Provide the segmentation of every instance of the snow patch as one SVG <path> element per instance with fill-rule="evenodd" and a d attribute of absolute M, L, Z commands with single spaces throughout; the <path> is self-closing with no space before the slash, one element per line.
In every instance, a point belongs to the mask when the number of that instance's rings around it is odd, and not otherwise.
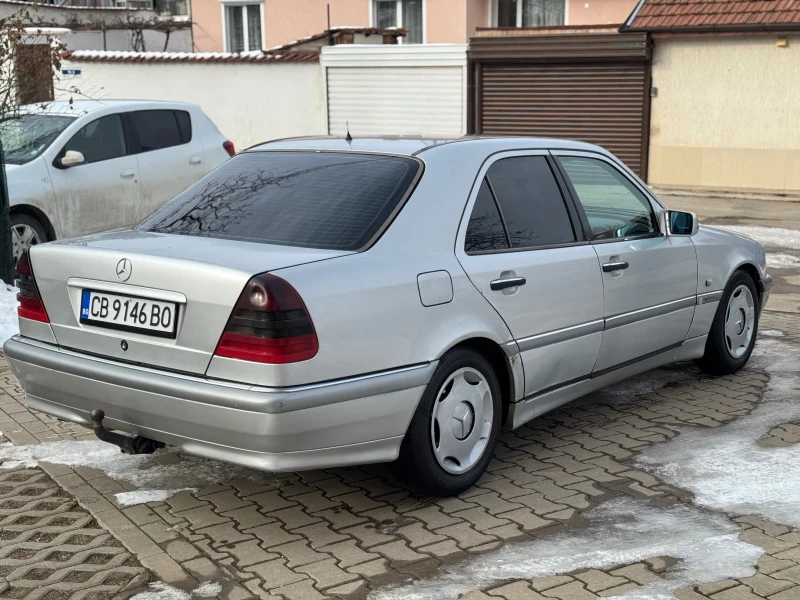
<path fill-rule="evenodd" d="M 766 368 L 772 376 L 762 403 L 750 414 L 726 426 L 713 429 L 679 428 L 680 435 L 667 442 L 651 446 L 637 460 L 638 464 L 670 484 L 694 492 L 696 505 L 735 515 L 758 515 L 774 522 L 798 528 L 800 524 L 800 445 L 778 448 L 764 448 L 757 445 L 756 441 L 775 426 L 800 420 L 800 348 L 774 339 L 766 339 L 759 342 L 751 360 L 751 366 Z"/>
<path fill-rule="evenodd" d="M 784 253 L 767 253 L 766 256 L 767 266 L 774 269 L 791 268 L 796 268 L 800 267 L 800 258 Z"/>
<path fill-rule="evenodd" d="M 151 455 L 123 455 L 116 446 L 99 441 L 58 441 L 54 442 L 0 448 L 0 468 L 33 467 L 40 461 L 69 466 L 83 466 L 101 470 L 113 479 L 120 480 L 139 488 L 137 492 L 119 494 L 127 505 L 166 499 L 183 490 L 204 488 L 212 484 L 238 478 L 247 478 L 265 485 L 279 485 L 280 481 L 272 474 L 190 455 L 183 455 L 180 462 L 162 465 L 156 459 L 175 450 L 165 449 Z"/>
<path fill-rule="evenodd" d="M 787 229 L 758 226 L 720 225 L 710 225 L 716 228 L 725 230 L 744 235 L 753 239 L 765 246 L 795 249 L 800 251 L 800 231 Z"/>
<path fill-rule="evenodd" d="M 191 600 L 192 597 L 213 597 L 219 594 L 222 590 L 221 584 L 214 582 L 207 582 L 194 589 L 190 594 L 179 589 L 162 582 L 155 582 L 148 585 L 151 590 L 139 593 L 131 597 L 130 600 Z"/>
<path fill-rule="evenodd" d="M 115 496 L 117 503 L 123 506 L 129 506 L 151 502 L 155 502 L 164 501 L 171 497 L 177 493 L 183 491 L 196 492 L 199 488 L 185 488 L 177 490 L 172 489 L 166 490 L 140 490 L 129 492 L 116 493 Z"/>
<path fill-rule="evenodd" d="M 509 544 L 496 551 L 447 568 L 443 574 L 434 578 L 396 587 L 377 590 L 369 595 L 369 600 L 436 600 L 455 599 L 469 591 L 489 587 L 500 582 L 561 574 L 583 569 L 628 564 L 659 556 L 670 556 L 682 561 L 665 574 L 663 581 L 634 590 L 623 597 L 652 600 L 674 600 L 673 591 L 682 587 L 729 578 L 747 577 L 755 572 L 754 565 L 763 553 L 762 549 L 738 539 L 739 528 L 723 515 L 714 515 L 688 505 L 678 505 L 664 509 L 648 506 L 644 501 L 618 497 L 584 514 L 590 525 L 586 528 L 519 544 Z"/>
<path fill-rule="evenodd" d="M 760 333 L 758 334 L 769 337 L 783 337 L 784 335 L 785 334 L 781 331 L 777 330 L 762 330 L 758 332 Z"/>
<path fill-rule="evenodd" d="M 18 304 L 16 298 L 17 288 L 7 284 L 0 280 L 0 347 L 8 339 L 19 332 L 19 326 L 17 314 L 17 308 Z"/>
<path fill-rule="evenodd" d="M 187 593 L 162 582 L 149 583 L 150 591 L 141 592 L 131 597 L 130 600 L 191 600 L 191 596 Z"/>
<path fill-rule="evenodd" d="M 218 595 L 222 590 L 222 585 L 217 582 L 208 582 L 203 584 L 197 588 L 193 591 L 193 595 L 201 597 L 213 597 Z"/>

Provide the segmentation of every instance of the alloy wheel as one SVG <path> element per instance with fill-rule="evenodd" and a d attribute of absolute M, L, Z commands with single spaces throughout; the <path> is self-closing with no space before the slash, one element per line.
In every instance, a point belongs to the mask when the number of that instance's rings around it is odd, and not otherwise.
<path fill-rule="evenodd" d="M 753 295 L 747 285 L 741 284 L 734 289 L 729 299 L 726 312 L 724 333 L 726 347 L 731 357 L 738 359 L 747 352 L 753 337 L 755 322 L 755 305 Z"/>
<path fill-rule="evenodd" d="M 453 373 L 439 390 L 433 407 L 431 423 L 431 440 L 436 458 L 440 466 L 449 473 L 458 474 L 466 472 L 478 462 L 486 449 L 491 434 L 494 412 L 491 390 L 486 379 L 478 370 L 471 368 L 462 368 Z"/>
<path fill-rule="evenodd" d="M 33 227 L 23 223 L 12 226 L 12 240 L 13 256 L 15 264 L 19 259 L 23 252 L 30 249 L 34 245 L 41 243 L 39 236 Z"/>

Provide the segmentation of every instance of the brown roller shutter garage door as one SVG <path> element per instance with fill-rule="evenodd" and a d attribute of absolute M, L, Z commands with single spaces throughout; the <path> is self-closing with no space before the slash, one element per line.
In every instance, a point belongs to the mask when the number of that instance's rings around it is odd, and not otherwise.
<path fill-rule="evenodd" d="M 638 35 L 632 40 L 623 35 L 557 35 L 535 36 L 533 40 L 519 37 L 496 39 L 475 38 L 471 43 L 470 66 L 474 86 L 470 97 L 473 101 L 472 128 L 474 133 L 575 139 L 601 145 L 615 154 L 640 176 L 646 173 L 649 120 L 649 49 L 645 36 Z M 505 46 L 510 41 L 516 42 L 513 49 Z"/>

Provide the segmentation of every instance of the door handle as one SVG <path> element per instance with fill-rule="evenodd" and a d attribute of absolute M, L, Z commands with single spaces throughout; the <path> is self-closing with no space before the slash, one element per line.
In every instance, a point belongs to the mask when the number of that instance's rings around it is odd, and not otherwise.
<path fill-rule="evenodd" d="M 491 290 L 495 291 L 499 291 L 504 289 L 521 286 L 526 284 L 526 279 L 523 277 L 511 277 L 513 278 L 498 279 L 490 282 L 490 286 Z"/>
<path fill-rule="evenodd" d="M 189 163 L 193 165 L 199 164 L 202 162 L 202 158 L 198 156 L 195 156 L 190 159 Z"/>
<path fill-rule="evenodd" d="M 133 169 L 127 169 L 122 172 L 121 171 L 120 177 L 123 178 L 129 178 L 134 177 L 135 173 Z"/>
<path fill-rule="evenodd" d="M 608 263 L 602 265 L 602 270 L 607 273 L 613 272 L 615 271 L 627 269 L 629 266 L 628 262 L 624 261 L 620 261 L 616 262 L 612 262 Z"/>

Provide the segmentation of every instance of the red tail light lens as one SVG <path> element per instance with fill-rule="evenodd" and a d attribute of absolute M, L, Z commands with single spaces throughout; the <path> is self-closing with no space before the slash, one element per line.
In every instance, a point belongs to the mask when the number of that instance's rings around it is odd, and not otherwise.
<path fill-rule="evenodd" d="M 19 303 L 18 312 L 19 317 L 46 323 L 49 323 L 49 318 L 43 303 L 35 280 L 31 263 L 29 256 L 28 251 L 24 251 L 20 257 L 17 264 L 17 270 L 19 277 L 15 283 L 19 290 L 17 295 L 17 299 Z"/>
<path fill-rule="evenodd" d="M 262 363 L 281 364 L 303 361 L 313 358 L 318 350 L 318 341 L 312 322 L 305 305 L 296 290 L 285 280 L 270 274 L 262 274 L 254 277 L 248 282 L 239 298 L 216 349 L 217 356 Z"/>
<path fill-rule="evenodd" d="M 230 157 L 233 157 L 236 153 L 234 144 L 230 141 L 226 141 L 223 143 L 223 147 L 227 152 Z"/>

